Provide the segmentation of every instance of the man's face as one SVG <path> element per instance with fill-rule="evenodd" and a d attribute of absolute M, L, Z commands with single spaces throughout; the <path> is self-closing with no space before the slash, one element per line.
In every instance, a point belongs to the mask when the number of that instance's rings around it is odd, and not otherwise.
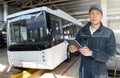
<path fill-rule="evenodd" d="M 99 24 L 102 18 L 102 15 L 100 11 L 96 9 L 92 9 L 89 14 L 89 19 L 90 17 L 91 24 L 95 25 Z"/>

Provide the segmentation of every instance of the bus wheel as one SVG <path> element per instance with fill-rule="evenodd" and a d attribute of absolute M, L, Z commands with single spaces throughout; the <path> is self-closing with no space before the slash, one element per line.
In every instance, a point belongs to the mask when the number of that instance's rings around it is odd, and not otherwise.
<path fill-rule="evenodd" d="M 70 52 L 68 47 L 70 46 L 68 44 L 67 51 L 67 59 L 64 61 L 69 62 L 71 59 L 71 52 Z"/>

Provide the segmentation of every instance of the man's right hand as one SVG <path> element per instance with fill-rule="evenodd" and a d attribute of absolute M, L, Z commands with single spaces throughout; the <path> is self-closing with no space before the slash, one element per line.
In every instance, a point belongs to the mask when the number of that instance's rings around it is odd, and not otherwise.
<path fill-rule="evenodd" d="M 78 49 L 75 45 L 69 45 L 69 51 L 72 53 L 74 53 L 79 50 Z"/>

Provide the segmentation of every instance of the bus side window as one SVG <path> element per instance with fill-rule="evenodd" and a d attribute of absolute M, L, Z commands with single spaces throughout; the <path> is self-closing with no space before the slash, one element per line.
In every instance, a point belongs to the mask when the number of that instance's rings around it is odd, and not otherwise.
<path fill-rule="evenodd" d="M 55 20 L 51 19 L 51 22 L 52 34 L 54 44 L 58 44 L 63 41 L 63 38 L 62 35 L 63 37 L 62 26 L 60 26 L 60 21 L 59 20 Z"/>

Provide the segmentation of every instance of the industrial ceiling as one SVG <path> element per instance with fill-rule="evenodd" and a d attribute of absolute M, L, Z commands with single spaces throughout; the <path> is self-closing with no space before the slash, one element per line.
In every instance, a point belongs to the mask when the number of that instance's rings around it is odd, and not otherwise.
<path fill-rule="evenodd" d="M 3 4 L 7 3 L 9 7 L 10 6 L 16 7 L 16 11 L 19 11 L 28 9 L 42 6 L 47 6 L 54 9 L 61 9 L 66 12 L 78 19 L 81 18 L 81 14 L 83 18 L 84 15 L 84 18 L 88 16 L 86 16 L 88 12 L 89 11 L 87 11 L 89 7 L 89 5 L 94 4 L 92 3 L 96 3 L 100 2 L 97 0 L 91 0 L 93 1 L 89 0 L 0 0 L 0 4 Z"/>
<path fill-rule="evenodd" d="M 24 10 L 37 7 L 46 6 L 47 6 L 54 9 L 60 9 L 64 11 L 78 19 L 84 19 L 88 18 L 88 10 L 90 5 L 93 4 L 101 4 L 101 1 L 103 0 L 0 0 L 0 3 L 1 5 L 7 3 L 9 7 L 8 9 L 10 9 L 8 12 L 10 12 L 7 14 L 9 14 L 23 10 Z M 120 0 L 106 0 L 107 2 L 107 16 L 113 17 L 118 16 L 120 16 L 120 10 L 119 6 L 120 8 L 119 2 L 120 4 Z M 11 5 L 14 9 L 13 11 L 10 8 Z"/>

